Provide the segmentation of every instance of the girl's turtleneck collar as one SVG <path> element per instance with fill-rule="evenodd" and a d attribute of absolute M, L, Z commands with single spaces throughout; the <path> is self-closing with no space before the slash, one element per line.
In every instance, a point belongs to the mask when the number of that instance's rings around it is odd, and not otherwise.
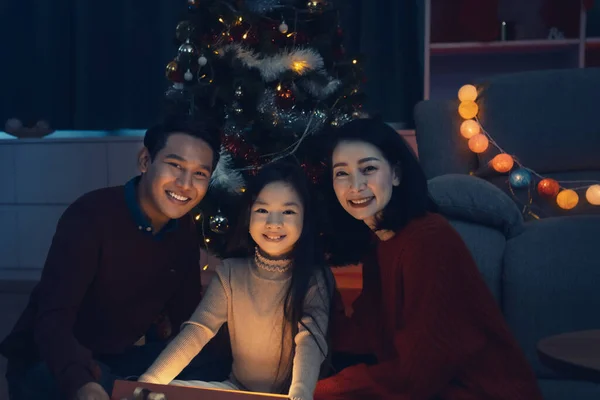
<path fill-rule="evenodd" d="M 263 251 L 257 246 L 255 250 L 255 261 L 257 268 L 270 272 L 278 272 L 283 273 L 287 272 L 291 269 L 292 265 L 292 260 L 289 253 L 277 257 L 273 257 L 267 254 Z"/>

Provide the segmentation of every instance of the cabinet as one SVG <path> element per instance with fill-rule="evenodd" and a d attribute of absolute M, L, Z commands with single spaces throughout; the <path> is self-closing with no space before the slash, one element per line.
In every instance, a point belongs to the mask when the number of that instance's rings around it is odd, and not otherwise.
<path fill-rule="evenodd" d="M 43 266 L 58 220 L 68 205 L 84 193 L 99 188 L 123 184 L 138 172 L 135 162 L 137 153 L 142 146 L 142 138 L 139 134 L 123 137 L 112 136 L 96 137 L 90 132 L 66 132 L 62 131 L 43 139 L 8 139 L 4 136 L 0 137 L 0 187 L 0 233 L 0 279 L 37 279 Z"/>

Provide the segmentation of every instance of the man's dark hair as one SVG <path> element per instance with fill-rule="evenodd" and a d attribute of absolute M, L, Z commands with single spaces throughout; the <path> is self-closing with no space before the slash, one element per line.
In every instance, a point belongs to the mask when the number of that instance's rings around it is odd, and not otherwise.
<path fill-rule="evenodd" d="M 170 135 L 177 133 L 186 134 L 202 140 L 207 143 L 213 152 L 213 171 L 218 161 L 220 153 L 220 130 L 216 124 L 208 119 L 194 119 L 190 117 L 175 116 L 165 118 L 164 120 L 148 129 L 145 134 L 144 141 L 144 145 L 148 150 L 152 162 L 156 156 L 165 146 Z"/>

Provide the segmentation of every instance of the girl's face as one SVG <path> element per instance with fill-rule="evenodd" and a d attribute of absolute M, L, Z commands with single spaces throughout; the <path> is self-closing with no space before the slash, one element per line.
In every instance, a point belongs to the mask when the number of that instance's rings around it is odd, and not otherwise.
<path fill-rule="evenodd" d="M 256 244 L 266 253 L 275 257 L 282 255 L 291 251 L 301 235 L 303 227 L 304 208 L 300 197 L 294 188 L 285 182 L 273 182 L 263 188 L 251 208 L 249 232 Z"/>
<path fill-rule="evenodd" d="M 337 199 L 345 210 L 356 219 L 361 220 L 371 227 L 375 226 L 375 218 L 388 204 L 392 195 L 393 186 L 398 186 L 400 182 L 399 177 L 378 148 L 366 142 L 358 141 L 342 141 L 335 148 L 332 156 L 333 174 L 333 186 Z"/>

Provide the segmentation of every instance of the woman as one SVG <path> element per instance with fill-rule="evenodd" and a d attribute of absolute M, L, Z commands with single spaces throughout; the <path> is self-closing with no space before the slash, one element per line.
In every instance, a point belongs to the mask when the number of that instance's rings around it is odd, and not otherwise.
<path fill-rule="evenodd" d="M 468 250 L 459 235 L 443 217 L 434 213 L 436 207 L 429 199 L 426 179 L 414 155 L 397 133 L 381 121 L 370 119 L 352 121 L 340 129 L 335 137 L 330 160 L 333 191 L 337 199 L 331 211 L 336 241 L 341 243 L 338 251 L 333 249 L 332 259 L 336 264 L 353 263 L 357 254 L 363 262 L 363 291 L 353 306 L 353 314 L 348 319 L 343 312 L 335 313 L 331 322 L 334 351 L 375 354 L 377 361 L 375 365 L 360 364 L 351 366 L 333 376 L 319 382 L 315 394 L 315 400 L 334 399 L 442 399 L 449 400 L 477 399 L 536 400 L 542 398 L 533 373 L 524 356 L 508 329 L 500 310 L 482 278 Z"/>

